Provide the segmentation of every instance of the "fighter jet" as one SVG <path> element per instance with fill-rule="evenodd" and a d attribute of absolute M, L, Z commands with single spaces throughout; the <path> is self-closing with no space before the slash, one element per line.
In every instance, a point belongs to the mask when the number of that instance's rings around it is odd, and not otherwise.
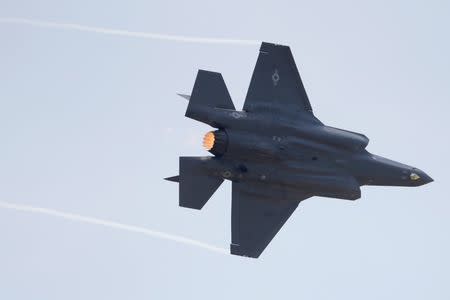
<path fill-rule="evenodd" d="M 225 179 L 232 182 L 231 254 L 258 258 L 294 211 L 302 200 L 315 196 L 354 200 L 361 197 L 360 185 L 389 186 L 419 186 L 432 182 L 432 178 L 420 169 L 369 153 L 366 149 L 369 140 L 365 135 L 324 125 L 314 114 L 289 47 L 262 42 L 259 54 L 242 111 L 236 110 L 221 74 L 199 69 L 191 96 L 180 95 L 189 100 L 185 116 L 216 128 L 204 136 L 203 145 L 212 155 L 208 156 L 179 158 L 179 175 L 165 179 L 179 183 L 179 206 L 200 210 Z"/>

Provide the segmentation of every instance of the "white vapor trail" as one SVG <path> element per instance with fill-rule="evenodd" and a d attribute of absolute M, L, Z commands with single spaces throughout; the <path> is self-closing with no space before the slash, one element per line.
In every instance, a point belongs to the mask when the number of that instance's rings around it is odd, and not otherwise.
<path fill-rule="evenodd" d="M 261 43 L 255 40 L 233 39 L 214 38 L 194 37 L 187 36 L 171 35 L 156 33 L 141 32 L 95 27 L 70 23 L 61 23 L 44 21 L 21 18 L 0 18 L 0 23 L 19 24 L 28 25 L 38 27 L 73 30 L 89 32 L 104 34 L 139 38 L 161 40 L 173 41 L 177 42 L 198 43 L 221 44 L 257 45 Z"/>
<path fill-rule="evenodd" d="M 149 229 L 120 223 L 112 221 L 104 220 L 56 210 L 52 209 L 12 203 L 3 201 L 0 201 L 0 208 L 10 209 L 18 211 L 40 214 L 61 218 L 78 222 L 102 226 L 115 229 L 142 234 L 148 236 L 172 241 L 205 249 L 214 252 L 222 254 L 228 254 L 228 250 L 198 241 L 181 236 L 166 233 L 159 231 Z"/>

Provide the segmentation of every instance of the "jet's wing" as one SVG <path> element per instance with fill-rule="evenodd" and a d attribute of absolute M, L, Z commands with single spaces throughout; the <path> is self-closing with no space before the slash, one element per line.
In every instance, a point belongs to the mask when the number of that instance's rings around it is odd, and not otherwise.
<path fill-rule="evenodd" d="M 310 195 L 298 193 L 292 194 L 280 188 L 275 188 L 261 184 L 256 184 L 233 182 L 232 185 L 232 243 L 230 247 L 231 254 L 252 257 L 257 259 L 278 232 L 297 207 L 300 201 L 310 197 Z"/>
<path fill-rule="evenodd" d="M 312 109 L 291 52 L 288 46 L 277 45 L 263 42 L 261 46 L 258 58 L 244 104 L 244 111 L 270 110 L 272 108 L 276 108 L 287 111 L 306 111 L 312 113 Z"/>

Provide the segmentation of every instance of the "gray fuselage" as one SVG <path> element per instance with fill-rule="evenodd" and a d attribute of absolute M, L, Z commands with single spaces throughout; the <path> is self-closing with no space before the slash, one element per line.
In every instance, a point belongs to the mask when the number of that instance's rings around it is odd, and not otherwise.
<path fill-rule="evenodd" d="M 280 186 L 294 194 L 296 190 L 303 193 L 308 192 L 312 196 L 320 196 L 354 200 L 361 197 L 360 185 L 417 186 L 433 181 L 430 177 L 419 169 L 369 153 L 366 149 L 369 139 L 364 135 L 323 125 L 320 121 L 310 114 L 299 117 L 299 112 L 292 112 L 292 115 L 280 114 L 284 118 L 277 118 L 277 111 L 250 112 L 205 108 L 201 118 L 212 120 L 208 124 L 219 129 L 219 133 L 225 136 L 226 141 L 221 153 L 214 153 L 216 156 L 212 176 L 220 176 L 225 179 L 239 182 L 248 181 L 269 185 Z M 261 197 L 266 196 L 261 192 Z"/>

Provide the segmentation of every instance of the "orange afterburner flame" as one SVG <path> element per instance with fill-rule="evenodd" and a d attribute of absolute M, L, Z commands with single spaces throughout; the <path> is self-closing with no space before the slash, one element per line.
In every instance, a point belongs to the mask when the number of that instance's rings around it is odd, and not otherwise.
<path fill-rule="evenodd" d="M 209 151 L 210 150 L 214 147 L 215 140 L 215 136 L 213 132 L 209 132 L 207 133 L 206 133 L 203 139 L 203 147 L 207 150 Z"/>

